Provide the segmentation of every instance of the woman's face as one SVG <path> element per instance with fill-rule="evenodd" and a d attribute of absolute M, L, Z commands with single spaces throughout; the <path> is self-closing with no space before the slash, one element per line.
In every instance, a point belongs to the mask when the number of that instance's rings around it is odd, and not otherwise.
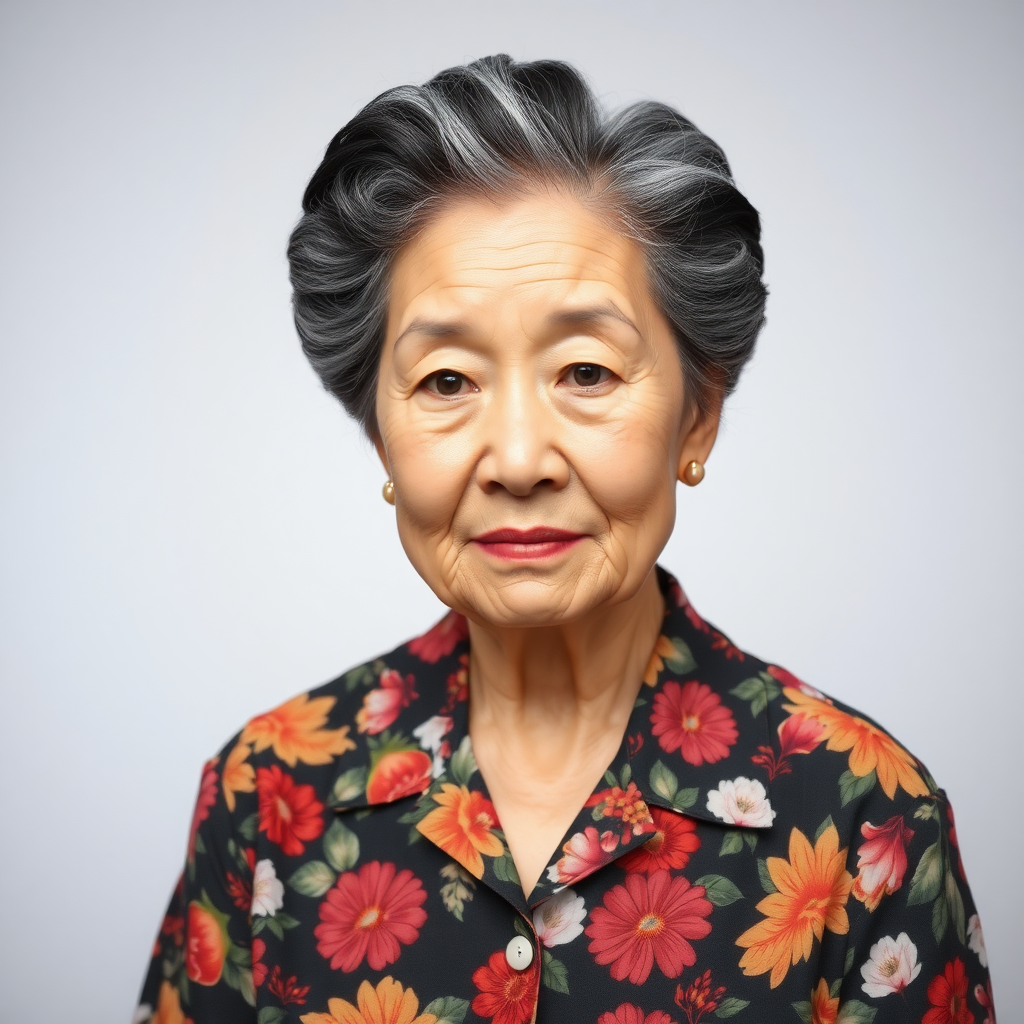
<path fill-rule="evenodd" d="M 674 525 L 676 480 L 691 458 L 704 462 L 714 441 L 718 415 L 701 419 L 684 397 L 684 384 L 675 342 L 649 291 L 641 250 L 582 203 L 555 191 L 506 200 L 468 199 L 439 212 L 400 254 L 394 268 L 377 395 L 378 449 L 395 486 L 398 529 L 404 548 L 416 569 L 443 602 L 477 620 L 504 627 L 562 623 L 633 596 L 648 576 Z"/>

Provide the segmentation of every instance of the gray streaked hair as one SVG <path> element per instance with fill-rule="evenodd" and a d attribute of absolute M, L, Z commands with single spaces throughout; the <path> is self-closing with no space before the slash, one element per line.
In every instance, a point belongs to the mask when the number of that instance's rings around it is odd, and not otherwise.
<path fill-rule="evenodd" d="M 660 102 L 639 102 L 610 115 L 602 111 L 587 84 L 573 66 L 557 61 L 516 62 L 503 53 L 440 72 L 424 85 L 392 88 L 371 101 L 335 135 L 304 193 L 302 214 L 288 246 L 295 323 L 305 352 L 324 385 L 372 437 L 376 431 L 376 380 L 386 320 L 390 271 L 397 253 L 435 211 L 462 195 L 517 194 L 541 182 L 553 183 L 586 200 L 597 201 L 642 248 L 653 293 L 676 338 L 687 392 L 704 412 L 734 389 L 764 321 L 763 257 L 758 213 L 736 188 L 723 150 L 678 112 Z"/>

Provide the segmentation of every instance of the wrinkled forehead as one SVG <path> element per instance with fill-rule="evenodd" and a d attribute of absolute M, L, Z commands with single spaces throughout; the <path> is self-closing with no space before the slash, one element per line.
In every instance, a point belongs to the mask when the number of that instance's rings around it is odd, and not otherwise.
<path fill-rule="evenodd" d="M 612 306 L 639 326 L 649 318 L 652 304 L 642 252 L 636 243 L 614 227 L 610 219 L 571 196 L 555 192 L 502 200 L 472 197 L 452 203 L 433 216 L 399 254 L 392 269 L 386 339 L 392 342 L 419 319 L 465 319 L 483 322 L 513 313 L 527 330 L 533 321 L 546 321 L 557 308 Z"/>

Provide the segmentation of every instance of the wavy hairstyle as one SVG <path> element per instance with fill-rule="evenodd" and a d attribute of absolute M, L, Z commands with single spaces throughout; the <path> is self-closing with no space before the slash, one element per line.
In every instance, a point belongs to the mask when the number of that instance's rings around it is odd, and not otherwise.
<path fill-rule="evenodd" d="M 288 246 L 295 322 L 305 353 L 325 386 L 372 437 L 376 431 L 376 381 L 387 312 L 390 271 L 397 253 L 432 214 L 461 195 L 522 193 L 542 182 L 554 184 L 589 202 L 597 201 L 642 248 L 654 297 L 674 331 L 688 393 L 705 412 L 734 389 L 764 321 L 763 257 L 758 213 L 735 186 L 726 157 L 718 145 L 675 110 L 659 102 L 639 102 L 611 115 L 603 111 L 582 76 L 569 64 L 550 60 L 520 63 L 501 53 L 441 72 L 422 86 L 398 86 L 374 98 L 333 137 L 303 196 L 303 212 Z"/>

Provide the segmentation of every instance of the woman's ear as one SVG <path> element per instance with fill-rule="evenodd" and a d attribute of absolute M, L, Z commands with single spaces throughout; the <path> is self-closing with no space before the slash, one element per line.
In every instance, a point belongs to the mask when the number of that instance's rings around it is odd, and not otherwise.
<path fill-rule="evenodd" d="M 380 435 L 379 430 L 374 430 L 370 438 L 381 462 L 389 479 L 391 478 L 391 472 L 386 449 Z"/>
<path fill-rule="evenodd" d="M 680 450 L 680 457 L 677 469 L 678 480 L 684 481 L 688 465 L 695 461 L 702 467 L 706 464 L 716 440 L 721 418 L 723 395 L 716 391 L 703 411 L 694 403 L 690 426 L 685 429 Z"/>

